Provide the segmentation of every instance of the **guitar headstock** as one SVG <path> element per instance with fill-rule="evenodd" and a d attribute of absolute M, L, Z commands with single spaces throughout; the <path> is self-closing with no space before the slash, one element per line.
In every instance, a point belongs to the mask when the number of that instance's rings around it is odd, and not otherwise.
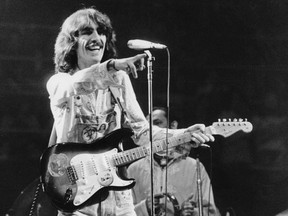
<path fill-rule="evenodd" d="M 234 120 L 228 119 L 229 120 L 225 119 L 222 120 L 218 119 L 218 122 L 214 122 L 211 129 L 212 133 L 213 134 L 222 135 L 220 136 L 226 137 L 230 136 L 239 131 L 244 131 L 242 132 L 248 133 L 252 131 L 253 127 L 251 123 L 246 120 L 248 119 L 232 119 Z"/>

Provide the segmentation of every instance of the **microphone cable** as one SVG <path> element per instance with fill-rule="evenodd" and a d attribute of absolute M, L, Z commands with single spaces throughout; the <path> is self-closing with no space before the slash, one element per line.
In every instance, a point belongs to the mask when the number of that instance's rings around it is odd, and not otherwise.
<path fill-rule="evenodd" d="M 167 118 L 167 124 L 168 122 L 166 129 L 166 164 L 165 171 L 166 169 L 165 176 L 165 194 L 168 194 L 168 156 L 169 156 L 168 153 L 168 132 L 170 125 L 170 83 L 171 77 L 170 79 L 171 73 L 171 69 L 170 65 L 171 61 L 170 53 L 168 47 L 166 48 L 167 54 L 167 90 L 166 88 L 167 95 L 166 100 L 166 104 L 167 114 L 166 112 Z M 167 215 L 167 198 L 165 198 L 165 205 L 164 203 L 165 211 L 165 216 Z"/>
<path fill-rule="evenodd" d="M 209 190 L 208 201 L 208 216 L 210 215 L 210 201 L 211 197 L 212 183 L 212 177 L 213 171 L 212 173 L 213 168 L 212 165 L 213 167 L 212 154 L 213 156 L 211 147 L 209 148 L 210 158 L 210 168 L 209 173 L 210 181 L 209 188 L 208 192 Z M 214 201 L 215 203 L 215 200 Z M 216 204 L 215 205 L 216 207 Z M 217 209 L 216 210 L 217 212 Z"/>

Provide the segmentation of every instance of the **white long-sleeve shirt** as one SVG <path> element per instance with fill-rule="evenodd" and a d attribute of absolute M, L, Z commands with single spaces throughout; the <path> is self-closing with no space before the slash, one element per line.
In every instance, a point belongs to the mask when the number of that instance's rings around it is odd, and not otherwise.
<path fill-rule="evenodd" d="M 111 94 L 111 89 L 114 93 L 114 96 L 120 101 L 127 115 L 127 122 L 134 133 L 134 140 L 136 144 L 140 145 L 149 143 L 148 123 L 138 103 L 129 77 L 124 71 L 120 71 L 113 73 L 107 71 L 107 62 L 94 65 L 71 75 L 67 73 L 58 73 L 53 75 L 47 82 L 47 90 L 49 94 L 51 110 L 54 118 L 54 125 L 56 129 L 57 139 L 57 143 L 73 142 L 86 143 L 90 143 L 100 137 L 102 137 L 112 131 L 121 127 L 121 113 L 118 102 L 116 103 Z M 85 207 L 73 213 L 72 215 L 84 215 L 95 216 L 99 215 L 112 216 L 114 215 L 119 216 L 125 215 L 132 216 L 136 215 L 134 209 L 131 190 L 123 191 L 110 191 L 107 199 L 100 204 L 96 204 Z M 164 133 L 165 130 L 153 126 L 153 134 Z M 183 132 L 182 129 L 176 132 Z M 58 214 L 64 214 L 63 212 Z"/>
<path fill-rule="evenodd" d="M 148 129 L 148 123 L 137 101 L 129 76 L 123 71 L 119 71 L 115 73 L 108 72 L 106 68 L 106 63 L 102 63 L 83 70 L 79 71 L 72 75 L 65 73 L 57 73 L 50 78 L 47 83 L 47 88 L 50 99 L 50 106 L 55 122 L 58 143 L 63 142 L 84 142 L 88 143 L 120 127 L 120 119 L 121 115 L 119 106 L 112 98 L 111 92 L 107 87 L 117 89 L 119 93 L 119 99 L 122 103 L 129 119 L 129 124 L 135 134 L 135 138 L 138 138 Z M 143 141 L 136 139 L 140 144 L 147 141 L 148 137 L 145 132 L 146 136 Z"/>
<path fill-rule="evenodd" d="M 107 71 L 107 61 L 105 63 L 94 65 L 89 68 L 79 71 L 71 75 L 67 73 L 57 73 L 50 78 L 47 83 L 47 90 L 49 94 L 51 110 L 54 118 L 54 125 L 56 129 L 57 139 L 57 143 L 73 142 L 90 143 L 112 131 L 121 127 L 121 112 L 118 105 L 112 97 L 111 92 L 108 87 L 116 89 L 119 94 L 115 96 L 120 100 L 127 114 L 129 125 L 135 133 L 135 140 L 138 144 L 147 143 L 148 135 L 146 132 L 148 128 L 148 123 L 137 101 L 129 76 L 123 71 L 112 73 Z M 68 215 L 89 215 L 93 216 L 100 215 L 115 215 L 120 216 L 122 215 L 135 216 L 134 207 L 132 199 L 131 190 L 123 191 L 110 191 L 107 199 L 100 204 L 96 204 L 85 207 L 80 210 Z M 64 214 L 63 212 L 58 214 Z"/>

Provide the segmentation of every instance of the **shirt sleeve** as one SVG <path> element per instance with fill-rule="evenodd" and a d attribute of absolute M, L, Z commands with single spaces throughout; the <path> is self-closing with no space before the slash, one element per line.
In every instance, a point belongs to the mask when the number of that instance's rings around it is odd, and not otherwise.
<path fill-rule="evenodd" d="M 58 73 L 52 76 L 48 81 L 46 86 L 52 105 L 60 106 L 64 102 L 70 97 L 74 95 L 78 95 L 89 94 L 98 89 L 105 89 L 111 86 L 115 86 L 118 88 L 122 88 L 122 86 L 116 83 L 113 77 L 114 73 L 107 71 L 107 60 L 106 62 L 99 64 L 92 65 L 91 67 L 78 71 L 72 75 L 65 73 Z"/>
<path fill-rule="evenodd" d="M 219 216 L 220 216 L 219 212 L 215 204 L 214 198 L 213 191 L 210 179 L 203 164 L 201 162 L 200 165 L 202 184 L 203 204 L 204 205 L 203 212 L 204 210 L 204 215 Z"/>
<path fill-rule="evenodd" d="M 113 77 L 114 73 L 107 70 L 107 64 L 108 60 L 106 62 L 99 64 L 92 65 L 91 67 L 81 70 L 76 73 L 72 75 L 72 83 L 75 93 L 75 94 L 79 95 L 84 94 L 89 94 L 96 90 L 97 89 L 106 89 L 110 86 L 114 86 L 120 88 L 122 88 L 122 86 L 116 83 Z"/>
<path fill-rule="evenodd" d="M 127 115 L 129 127 L 130 126 L 134 132 L 133 141 L 138 145 L 143 145 L 149 143 L 149 124 L 143 113 L 143 112 L 139 104 L 130 79 L 126 72 L 122 71 L 118 71 L 116 80 L 118 80 L 123 88 L 119 90 L 122 91 L 122 97 L 119 98 L 124 106 L 124 110 Z M 156 126 L 152 126 L 153 140 L 164 138 L 166 133 L 166 129 L 160 128 Z M 174 134 L 172 135 L 183 133 L 185 129 L 181 129 L 173 130 L 169 129 L 169 133 Z"/>
<path fill-rule="evenodd" d="M 59 106 L 65 102 L 66 102 L 68 98 L 72 96 L 74 94 L 74 90 L 71 84 L 71 75 L 70 75 L 66 73 L 57 73 L 50 78 L 47 83 L 46 86 L 49 96 L 51 104 L 52 105 Z"/>

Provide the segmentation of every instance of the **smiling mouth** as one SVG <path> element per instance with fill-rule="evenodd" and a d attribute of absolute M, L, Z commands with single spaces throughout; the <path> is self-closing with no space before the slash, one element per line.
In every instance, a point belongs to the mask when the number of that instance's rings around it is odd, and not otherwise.
<path fill-rule="evenodd" d="M 95 41 L 91 41 L 90 43 L 86 45 L 86 49 L 90 50 L 91 51 L 99 50 L 103 48 L 104 47 Z"/>

